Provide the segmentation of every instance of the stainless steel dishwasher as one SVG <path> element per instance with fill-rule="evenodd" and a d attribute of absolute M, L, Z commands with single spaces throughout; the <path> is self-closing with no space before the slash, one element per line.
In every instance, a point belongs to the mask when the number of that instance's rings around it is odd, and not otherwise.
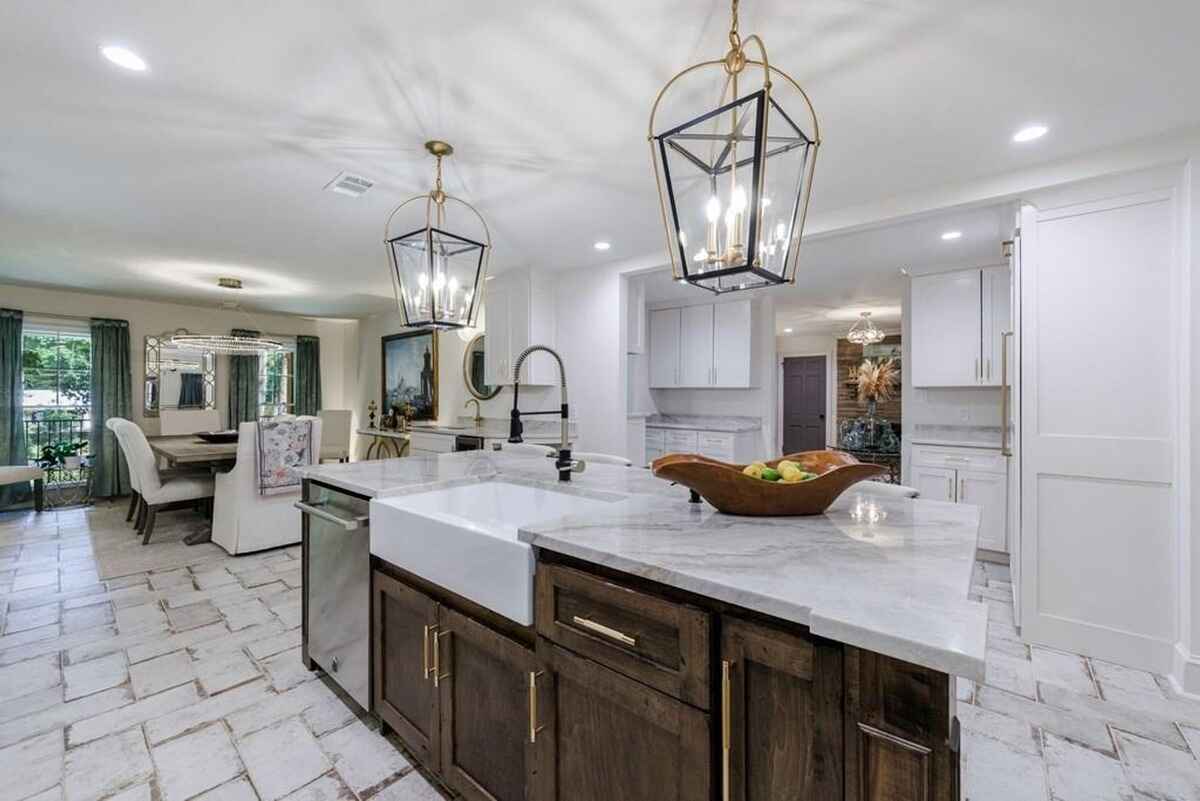
<path fill-rule="evenodd" d="M 370 601 L 371 585 L 369 537 L 369 499 L 312 481 L 305 480 L 302 500 L 294 505 L 302 512 L 304 573 L 304 650 L 308 660 L 315 663 L 365 710 L 371 709 Z"/>

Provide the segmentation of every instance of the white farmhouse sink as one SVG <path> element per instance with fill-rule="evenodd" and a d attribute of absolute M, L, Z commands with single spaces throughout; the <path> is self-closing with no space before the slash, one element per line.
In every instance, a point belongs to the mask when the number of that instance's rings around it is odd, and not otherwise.
<path fill-rule="evenodd" d="M 518 528 L 571 515 L 603 511 L 609 504 L 622 498 L 614 495 L 612 500 L 598 500 L 558 491 L 498 481 L 490 481 L 416 494 L 370 501 L 370 553 L 525 626 L 533 624 L 533 586 L 534 560 L 530 546 L 517 540 Z"/>

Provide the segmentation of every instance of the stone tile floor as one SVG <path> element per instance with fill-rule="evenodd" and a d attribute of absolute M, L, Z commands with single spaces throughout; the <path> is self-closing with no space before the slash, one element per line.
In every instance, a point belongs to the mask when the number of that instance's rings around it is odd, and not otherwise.
<path fill-rule="evenodd" d="M 204 524 L 190 511 L 163 515 L 152 544 L 143 547 L 124 519 L 124 503 L 82 509 L 0 514 L 0 801 L 313 801 L 340 800 L 431 801 L 444 797 L 412 764 L 396 740 L 381 736 L 374 720 L 358 717 L 320 675 L 305 670 L 300 660 L 300 546 L 233 558 L 214 545 L 184 546 L 181 539 Z"/>
<path fill-rule="evenodd" d="M 202 524 L 188 512 L 164 515 L 153 543 L 143 548 L 125 523 L 123 503 L 86 509 L 0 515 L 0 801 L 325 801 L 418 801 L 444 798 L 413 765 L 394 739 L 382 737 L 369 717 L 358 718 L 321 676 L 304 670 L 299 660 L 300 580 L 298 546 L 233 559 L 212 545 L 187 548 L 179 540 Z M 1082 656 L 1024 644 L 1013 627 L 1008 569 L 978 564 L 972 590 L 990 606 L 987 679 L 982 686 L 960 681 L 958 712 L 962 728 L 964 796 L 972 801 L 1183 801 L 1200 798 L 1200 701 L 1175 696 L 1164 678 Z"/>

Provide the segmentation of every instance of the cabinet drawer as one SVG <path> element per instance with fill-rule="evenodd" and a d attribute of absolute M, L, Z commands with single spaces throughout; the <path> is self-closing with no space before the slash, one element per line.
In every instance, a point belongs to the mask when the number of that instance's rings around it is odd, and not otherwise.
<path fill-rule="evenodd" d="M 665 439 L 665 433 L 663 429 L 657 429 L 647 428 L 645 434 L 646 448 L 652 448 L 650 447 L 661 449 L 664 447 Z"/>
<path fill-rule="evenodd" d="M 697 436 L 698 453 L 707 457 L 730 462 L 734 461 L 734 435 L 729 433 L 699 432 Z"/>
<path fill-rule="evenodd" d="M 539 635 L 654 688 L 703 709 L 709 708 L 709 670 L 710 616 L 704 610 L 634 590 L 584 572 L 552 564 L 540 563 L 537 568 L 535 622 Z"/>
<path fill-rule="evenodd" d="M 694 431 L 682 430 L 666 430 L 664 438 L 664 447 L 667 452 L 674 452 L 693 453 L 697 451 L 698 442 L 697 433 Z"/>
<path fill-rule="evenodd" d="M 410 446 L 415 450 L 433 452 L 454 452 L 454 437 L 449 435 L 417 432 L 410 433 Z"/>
<path fill-rule="evenodd" d="M 913 465 L 917 466 L 988 472 L 1005 473 L 1007 469 L 1005 458 L 998 450 L 994 451 L 979 449 L 955 448 L 944 448 L 925 446 L 913 446 Z"/>

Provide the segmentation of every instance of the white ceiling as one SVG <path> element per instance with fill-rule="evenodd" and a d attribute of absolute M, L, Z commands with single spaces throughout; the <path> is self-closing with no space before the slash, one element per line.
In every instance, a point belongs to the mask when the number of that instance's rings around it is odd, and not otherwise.
<path fill-rule="evenodd" d="M 864 310 L 872 313 L 872 319 L 887 331 L 899 331 L 901 301 L 907 279 L 901 272 L 902 267 L 912 275 L 1004 263 L 1001 244 L 1012 237 L 1016 210 L 1010 203 L 977 208 L 954 210 L 866 230 L 807 239 L 801 250 L 795 285 L 759 290 L 749 295 L 769 293 L 774 300 L 776 332 L 791 328 L 794 334 L 844 334 Z M 702 289 L 675 283 L 668 269 L 645 276 L 648 302 L 713 297 Z M 961 238 L 949 241 L 941 239 L 942 233 L 960 231 Z"/>
<path fill-rule="evenodd" d="M 662 235 L 645 140 L 648 107 L 663 81 L 691 61 L 722 54 L 728 3 L 709 0 L 607 0 L 403 3 L 375 1 L 286 3 L 25 0 L 6 3 L 0 37 L 6 68 L 0 75 L 0 279 L 215 302 L 217 275 L 243 277 L 245 304 L 264 309 L 344 317 L 386 308 L 390 291 L 380 239 L 390 206 L 428 187 L 431 166 L 420 145 L 428 137 L 446 138 L 459 149 L 447 169 L 447 188 L 478 205 L 493 226 L 496 267 L 573 268 L 660 252 Z M 746 0 L 741 31 L 763 33 L 773 60 L 807 86 L 821 119 L 823 140 L 813 198 L 814 215 L 923 188 L 1000 173 L 1200 123 L 1199 3 L 1165 0 L 1149 9 L 1123 0 L 807 0 Z M 341 169 L 379 181 L 370 194 L 356 200 L 320 190 Z M 132 74 L 100 59 L 98 47 L 125 44 L 147 60 L 149 72 Z M 1009 142 L 1012 131 L 1031 120 L 1052 126 L 1047 138 L 1021 147 Z M 599 237 L 614 242 L 605 255 L 590 248 Z"/>

